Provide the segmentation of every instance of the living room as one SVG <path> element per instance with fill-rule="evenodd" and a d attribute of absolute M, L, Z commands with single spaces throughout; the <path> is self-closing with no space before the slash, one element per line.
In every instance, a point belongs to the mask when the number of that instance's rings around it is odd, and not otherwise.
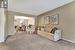
<path fill-rule="evenodd" d="M 0 46 L 3 48 L 0 48 L 2 50 L 12 50 L 10 49 L 17 50 L 25 50 L 23 49 L 30 50 L 51 50 L 49 49 L 54 50 L 75 50 L 75 46 L 74 48 L 75 44 L 74 45 L 75 41 L 75 21 L 74 23 L 75 19 L 75 0 L 62 0 L 64 1 L 58 0 L 59 1 L 55 0 L 43 0 L 45 1 L 41 0 L 8 0 L 8 9 L 5 1 L 5 0 L 3 1 L 5 2 L 0 2 L 1 4 L 4 3 L 1 7 L 0 10 L 1 10 L 0 13 L 1 14 L 0 17 L 0 33 L 1 33 L 0 35 L 1 39 L 0 37 L 0 42 L 2 42 L 4 43 L 0 43 L 2 44 Z M 23 33 L 19 35 L 15 35 L 14 20 L 14 16 L 29 17 L 34 17 L 35 19 L 35 24 L 34 22 L 35 28 L 35 33 L 37 34 L 30 33 L 32 34 L 24 33 L 23 31 Z M 6 39 L 9 35 L 13 36 L 11 37 L 6 40 Z M 28 31 L 31 32 L 31 29 Z M 26 23 L 25 21 L 24 25 Z M 31 21 L 30 23 L 32 23 Z"/>

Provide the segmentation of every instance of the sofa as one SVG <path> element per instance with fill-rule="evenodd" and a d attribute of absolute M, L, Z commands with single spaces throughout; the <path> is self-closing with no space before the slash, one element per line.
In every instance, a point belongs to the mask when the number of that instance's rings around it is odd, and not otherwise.
<path fill-rule="evenodd" d="M 61 35 L 62 31 L 59 29 L 57 29 L 53 32 L 52 33 L 53 28 L 56 28 L 50 25 L 45 26 L 47 27 L 42 26 L 44 27 L 39 27 L 41 28 L 37 30 L 37 34 L 48 39 L 55 41 L 57 41 L 61 39 Z"/>
<path fill-rule="evenodd" d="M 44 31 L 37 30 L 39 31 L 37 31 L 38 35 L 39 35 L 48 39 L 55 41 L 57 41 L 61 39 L 61 30 L 56 30 L 54 34 Z"/>

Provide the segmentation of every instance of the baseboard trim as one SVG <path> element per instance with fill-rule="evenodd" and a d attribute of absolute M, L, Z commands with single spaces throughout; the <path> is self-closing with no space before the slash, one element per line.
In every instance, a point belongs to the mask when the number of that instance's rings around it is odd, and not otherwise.
<path fill-rule="evenodd" d="M 13 35 L 9 35 L 5 38 L 4 42 L 5 41 L 10 37 Z"/>
<path fill-rule="evenodd" d="M 68 39 L 63 38 L 61 39 L 69 42 L 74 43 L 75 43 L 75 41 L 68 40 Z"/>
<path fill-rule="evenodd" d="M 5 41 L 3 40 L 1 41 L 0 42 L 1 43 L 3 43 Z"/>

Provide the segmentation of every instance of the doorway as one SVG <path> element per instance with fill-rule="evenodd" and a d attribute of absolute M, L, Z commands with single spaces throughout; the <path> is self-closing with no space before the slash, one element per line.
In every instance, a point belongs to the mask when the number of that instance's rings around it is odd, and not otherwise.
<path fill-rule="evenodd" d="M 30 25 L 35 26 L 35 17 L 31 17 L 23 16 L 14 16 L 14 23 L 15 31 L 18 32 L 22 32 L 27 31 L 28 26 Z"/>

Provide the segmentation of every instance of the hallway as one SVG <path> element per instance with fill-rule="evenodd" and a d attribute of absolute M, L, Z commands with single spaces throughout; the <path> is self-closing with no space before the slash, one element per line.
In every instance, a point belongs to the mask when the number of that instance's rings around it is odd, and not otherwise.
<path fill-rule="evenodd" d="M 19 33 L 14 36 L 12 36 L 9 38 L 8 39 L 6 42 L 7 43 L 4 43 L 0 44 L 0 50 L 75 50 L 75 44 L 70 43 L 62 40 L 58 42 L 54 42 L 47 39 L 39 36 L 35 34 L 26 34 L 25 32 L 23 33 Z"/>

